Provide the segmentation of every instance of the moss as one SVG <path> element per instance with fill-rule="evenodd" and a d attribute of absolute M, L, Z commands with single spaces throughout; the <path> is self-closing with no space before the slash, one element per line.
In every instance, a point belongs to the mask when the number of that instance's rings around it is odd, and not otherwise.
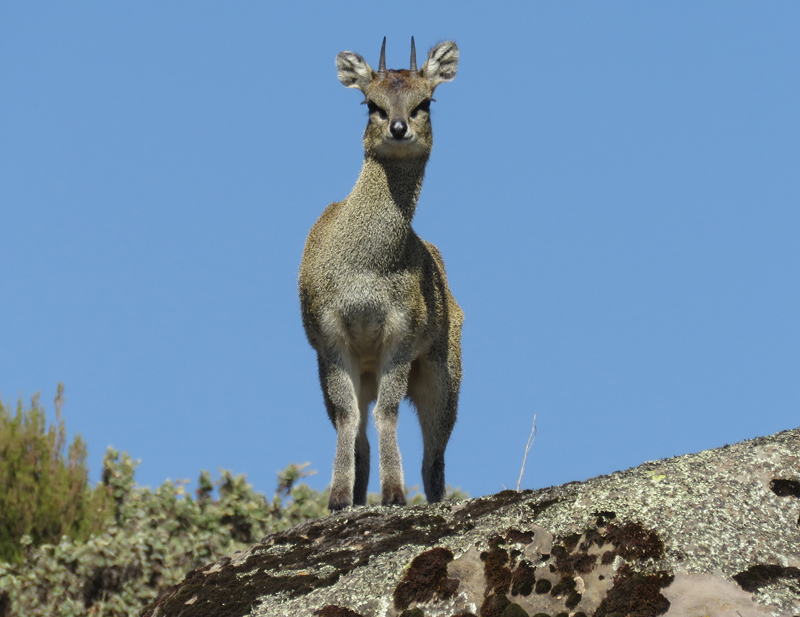
<path fill-rule="evenodd" d="M 535 581 L 535 569 L 531 563 L 526 560 L 522 560 L 515 569 L 511 581 L 511 591 L 512 595 L 516 595 L 529 596 L 533 591 Z"/>
<path fill-rule="evenodd" d="M 549 592 L 552 588 L 552 584 L 549 580 L 545 579 L 538 579 L 535 585 L 534 590 L 536 594 L 545 594 Z"/>
<path fill-rule="evenodd" d="M 533 509 L 533 520 L 537 519 L 542 513 L 550 507 L 558 503 L 561 500 L 558 498 L 553 498 L 534 503 L 527 504 L 529 508 Z"/>
<path fill-rule="evenodd" d="M 453 553 L 447 549 L 439 547 L 422 553 L 413 559 L 409 568 L 400 582 L 395 589 L 393 596 L 395 609 L 402 610 L 408 608 L 412 602 L 428 602 L 434 599 L 446 599 L 452 597 L 459 585 L 459 580 L 447 578 L 447 564 L 453 560 Z"/>
<path fill-rule="evenodd" d="M 334 605 L 327 605 L 314 613 L 320 617 L 364 617 L 363 615 L 347 608 Z"/>
<path fill-rule="evenodd" d="M 551 566 L 551 572 L 557 572 L 563 575 L 587 574 L 595 568 L 598 560 L 598 556 L 587 552 L 594 546 L 602 547 L 606 543 L 614 543 L 624 546 L 627 553 L 631 555 L 635 547 L 640 547 L 642 553 L 649 551 L 649 546 L 642 547 L 642 538 L 637 537 L 634 532 L 639 531 L 641 527 L 627 525 L 613 528 L 603 533 L 596 527 L 587 528 L 582 534 L 574 533 L 560 539 L 558 544 L 554 544 L 551 550 L 551 554 L 556 560 Z M 603 563 L 612 563 L 615 553 L 605 555 Z M 644 534 L 644 541 L 650 538 Z M 606 516 L 614 513 L 605 512 Z M 597 520 L 603 520 L 601 516 Z"/>
<path fill-rule="evenodd" d="M 506 534 L 506 542 L 512 544 L 522 544 L 526 545 L 531 543 L 533 541 L 534 535 L 532 532 L 521 531 L 510 527 Z"/>
<path fill-rule="evenodd" d="M 773 479 L 770 483 L 769 487 L 776 495 L 781 497 L 790 496 L 800 498 L 800 481 L 788 479 Z"/>
<path fill-rule="evenodd" d="M 405 610 L 398 616 L 401 617 L 425 617 L 425 614 L 423 610 L 419 608 L 415 608 L 411 609 Z"/>
<path fill-rule="evenodd" d="M 534 492 L 530 490 L 526 490 L 518 492 L 513 490 L 504 490 L 497 494 L 481 498 L 468 502 L 463 508 L 456 512 L 454 518 L 460 521 L 470 518 L 479 518 L 511 504 L 518 503 Z"/>
<path fill-rule="evenodd" d="M 512 573 L 509 567 L 509 557 L 508 552 L 499 546 L 505 542 L 498 536 L 494 536 L 489 540 L 490 550 L 480 555 L 484 562 L 484 574 L 487 585 L 492 592 L 502 594 L 507 593 L 511 584 L 512 578 Z"/>
<path fill-rule="evenodd" d="M 511 604 L 505 594 L 492 594 L 485 599 L 480 610 L 480 617 L 503 617 L 503 611 Z"/>
<path fill-rule="evenodd" d="M 564 599 L 566 608 L 573 609 L 582 601 L 582 594 L 577 591 L 574 577 L 579 574 L 584 575 L 593 571 L 597 565 L 598 555 L 587 552 L 594 546 L 600 547 L 608 543 L 614 544 L 617 548 L 604 554 L 602 563 L 611 563 L 618 553 L 623 553 L 630 558 L 643 558 L 657 555 L 663 548 L 663 544 L 656 534 L 645 529 L 637 523 L 627 523 L 622 525 L 611 525 L 605 530 L 595 527 L 588 528 L 582 533 L 574 533 L 563 537 L 553 545 L 550 556 L 555 560 L 549 565 L 550 572 L 562 574 L 561 579 L 554 585 L 544 579 L 534 582 L 534 590 L 538 593 L 549 593 L 555 597 Z M 613 512 L 596 513 L 599 523 L 616 516 Z"/>
<path fill-rule="evenodd" d="M 396 516 L 386 516 L 374 511 L 366 511 L 354 516 L 317 520 L 272 536 L 272 544 L 288 546 L 290 550 L 278 553 L 254 551 L 245 562 L 237 566 L 223 564 L 222 570 L 209 573 L 210 566 L 189 573 L 180 585 L 172 588 L 147 608 L 143 615 L 152 615 L 157 606 L 161 614 L 185 615 L 190 607 L 192 617 L 236 617 L 248 613 L 255 603 L 266 595 L 285 594 L 290 598 L 306 595 L 312 591 L 335 584 L 340 577 L 368 563 L 371 556 L 387 553 L 409 544 L 424 545 L 435 544 L 439 539 L 462 531 L 459 527 L 448 526 L 442 516 L 417 511 L 410 515 L 407 510 Z M 330 567 L 331 572 L 325 576 L 306 574 L 275 576 L 266 573 L 271 571 L 288 570 L 304 571 L 310 563 Z M 380 539 L 363 547 L 339 548 L 355 535 L 369 535 Z M 237 589 L 236 598 L 231 598 L 230 589 Z M 194 602 L 187 607 L 185 603 L 193 598 Z"/>
<path fill-rule="evenodd" d="M 638 522 L 627 522 L 620 525 L 610 524 L 605 535 L 606 540 L 614 545 L 619 555 L 628 560 L 659 559 L 663 557 L 665 548 L 663 542 L 655 531 L 646 529 Z"/>
<path fill-rule="evenodd" d="M 733 576 L 733 579 L 746 591 L 752 593 L 765 586 L 773 583 L 781 579 L 791 579 L 800 580 L 800 570 L 796 567 L 783 567 L 778 565 L 768 564 L 757 564 L 740 573 Z"/>
<path fill-rule="evenodd" d="M 589 573 L 594 569 L 597 559 L 597 555 L 589 554 L 585 552 L 579 552 L 571 555 L 567 554 L 557 555 L 555 566 L 557 571 L 563 574 L 572 575 L 576 573 L 583 574 Z"/>
<path fill-rule="evenodd" d="M 514 603 L 510 603 L 502 612 L 501 617 L 529 617 L 529 614 L 519 605 Z"/>
<path fill-rule="evenodd" d="M 574 578 L 570 576 L 564 576 L 557 584 L 553 586 L 550 592 L 551 596 L 557 597 L 565 595 L 574 590 L 576 586 L 576 582 Z"/>
<path fill-rule="evenodd" d="M 598 526 L 602 527 L 606 526 L 608 522 L 616 518 L 616 513 L 612 511 L 597 511 L 592 514 L 597 517 L 596 522 Z"/>
<path fill-rule="evenodd" d="M 566 548 L 562 545 L 554 544 L 551 550 L 551 554 L 557 558 L 561 557 L 566 556 L 568 552 Z"/>
<path fill-rule="evenodd" d="M 222 568 L 209 574 L 210 566 L 191 572 L 181 584 L 170 589 L 142 613 L 151 616 L 158 606 L 160 614 L 185 615 L 190 607 L 192 617 L 236 617 L 248 613 L 259 598 L 280 593 L 292 598 L 335 584 L 339 578 L 368 563 L 370 557 L 391 552 L 403 546 L 435 544 L 441 538 L 462 532 L 472 523 L 464 522 L 459 525 L 449 525 L 441 515 L 426 512 L 421 508 L 408 508 L 391 517 L 371 509 L 354 515 L 350 513 L 313 521 L 271 536 L 271 544 L 285 546 L 288 550 L 277 552 L 255 550 L 244 563 L 235 566 L 221 562 Z M 325 576 L 304 573 L 292 575 L 274 576 L 267 573 L 277 571 L 305 571 L 311 562 L 318 568 L 328 566 Z M 379 539 L 374 542 L 352 546 L 350 539 L 367 535 Z M 231 598 L 230 589 L 237 589 L 235 599 Z M 186 606 L 185 602 L 194 598 L 193 604 Z"/>
<path fill-rule="evenodd" d="M 576 591 L 572 589 L 569 593 L 565 601 L 565 605 L 568 609 L 572 609 L 576 607 L 580 602 L 582 598 L 582 595 Z"/>
<path fill-rule="evenodd" d="M 354 516 L 343 517 L 332 524 L 329 519 L 322 519 L 309 525 L 310 529 L 296 529 L 285 532 L 293 542 L 312 543 L 304 538 L 314 539 L 321 538 L 325 546 L 339 545 L 353 537 L 354 533 L 362 535 L 367 532 L 373 536 L 382 537 L 380 541 L 370 545 L 362 553 L 370 555 L 380 554 L 410 544 L 424 545 L 436 543 L 440 539 L 462 531 L 460 528 L 448 526 L 444 517 L 417 510 L 411 517 L 403 512 L 390 517 L 376 511 L 367 511 Z"/>
<path fill-rule="evenodd" d="M 266 574 L 262 569 L 256 569 L 251 573 L 252 564 L 248 563 L 246 572 L 240 567 L 228 567 L 216 572 L 206 572 L 213 566 L 207 566 L 189 573 L 184 581 L 179 587 L 171 589 L 154 604 L 148 607 L 148 611 L 153 611 L 159 606 L 161 613 L 181 617 L 190 615 L 194 617 L 238 617 L 248 613 L 262 593 L 277 593 L 282 591 L 292 593 L 306 593 L 312 589 L 333 584 L 338 580 L 338 575 L 331 576 L 327 581 L 312 575 L 302 575 L 277 577 Z M 229 591 L 234 588 L 238 591 L 234 596 Z M 239 578 L 239 573 L 245 573 L 249 575 Z"/>
<path fill-rule="evenodd" d="M 581 533 L 573 533 L 563 538 L 564 547 L 567 552 L 572 552 L 576 547 L 581 537 Z"/>
<path fill-rule="evenodd" d="M 652 574 L 645 574 L 634 571 L 628 564 L 623 564 L 614 580 L 614 584 L 600 604 L 594 613 L 594 617 L 610 617 L 614 614 L 623 615 L 629 617 L 656 617 L 667 612 L 671 603 L 659 592 L 662 588 L 671 584 L 675 577 L 665 572 L 659 572 Z"/>
<path fill-rule="evenodd" d="M 585 531 L 584 540 L 580 545 L 580 550 L 587 551 L 594 545 L 601 547 L 605 542 L 605 536 L 596 528 L 590 528 Z"/>

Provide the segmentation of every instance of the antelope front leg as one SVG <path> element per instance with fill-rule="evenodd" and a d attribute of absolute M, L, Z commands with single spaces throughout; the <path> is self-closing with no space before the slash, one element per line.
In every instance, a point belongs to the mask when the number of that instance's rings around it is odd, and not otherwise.
<path fill-rule="evenodd" d="M 333 473 L 329 503 L 329 510 L 339 510 L 353 505 L 354 487 L 356 476 L 356 442 L 359 434 L 360 415 L 354 379 L 359 379 L 341 363 L 324 361 L 321 357 L 319 363 L 321 381 L 329 414 L 337 431 L 337 444 L 333 467 Z"/>
<path fill-rule="evenodd" d="M 374 411 L 375 422 L 378 435 L 380 479 L 383 505 L 406 505 L 401 457 L 397 439 L 397 427 L 399 403 L 406 394 L 411 362 L 393 362 L 382 371 L 379 383 L 378 396 Z"/>

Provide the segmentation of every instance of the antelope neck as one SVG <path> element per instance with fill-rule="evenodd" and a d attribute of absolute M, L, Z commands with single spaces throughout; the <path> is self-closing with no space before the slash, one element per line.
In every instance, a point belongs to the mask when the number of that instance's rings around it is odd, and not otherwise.
<path fill-rule="evenodd" d="M 391 212 L 404 218 L 408 224 L 413 217 L 422 186 L 427 157 L 409 159 L 383 158 L 367 155 L 356 183 L 348 198 L 349 203 L 359 205 L 359 210 L 363 210 L 365 205 L 368 209 L 387 215 Z"/>

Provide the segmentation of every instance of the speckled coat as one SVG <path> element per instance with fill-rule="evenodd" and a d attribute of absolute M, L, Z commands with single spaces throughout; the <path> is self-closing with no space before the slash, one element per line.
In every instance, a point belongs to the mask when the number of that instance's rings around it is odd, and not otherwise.
<path fill-rule="evenodd" d="M 444 451 L 455 421 L 461 373 L 460 333 L 464 315 L 448 289 L 443 261 L 436 247 L 422 240 L 411 227 L 432 142 L 429 107 L 436 84 L 454 79 L 459 52 L 453 42 L 445 42 L 432 49 L 424 66 L 418 71 L 412 58 L 412 70 L 386 71 L 383 50 L 379 72 L 375 72 L 358 54 L 342 51 L 337 58 L 340 79 L 345 86 L 362 89 L 371 114 L 364 136 L 365 156 L 363 168 L 350 195 L 327 208 L 308 234 L 300 270 L 299 287 L 303 321 L 310 344 L 317 351 L 320 379 L 328 414 L 338 433 L 330 502 L 331 510 L 365 503 L 369 473 L 369 448 L 366 431 L 369 404 L 377 400 L 374 411 L 379 440 L 382 503 L 405 503 L 402 466 L 396 435 L 398 404 L 407 395 L 417 410 L 424 440 L 423 481 L 428 501 L 440 501 L 444 493 Z"/>

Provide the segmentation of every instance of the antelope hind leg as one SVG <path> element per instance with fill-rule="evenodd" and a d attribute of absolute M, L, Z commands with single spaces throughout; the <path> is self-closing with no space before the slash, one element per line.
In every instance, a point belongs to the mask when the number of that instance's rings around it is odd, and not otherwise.
<path fill-rule="evenodd" d="M 421 427 L 424 447 L 422 470 L 423 483 L 427 501 L 432 504 L 441 501 L 445 493 L 445 450 L 456 419 L 459 384 L 445 362 L 421 358 L 415 362 L 409 382 L 409 397 L 416 409 Z"/>
<path fill-rule="evenodd" d="M 353 501 L 354 505 L 366 505 L 370 470 L 370 448 L 367 436 L 367 425 L 369 414 L 369 404 L 376 399 L 376 384 L 374 374 L 366 374 L 361 376 L 358 401 L 359 405 L 359 431 L 355 448 L 355 477 Z"/>

